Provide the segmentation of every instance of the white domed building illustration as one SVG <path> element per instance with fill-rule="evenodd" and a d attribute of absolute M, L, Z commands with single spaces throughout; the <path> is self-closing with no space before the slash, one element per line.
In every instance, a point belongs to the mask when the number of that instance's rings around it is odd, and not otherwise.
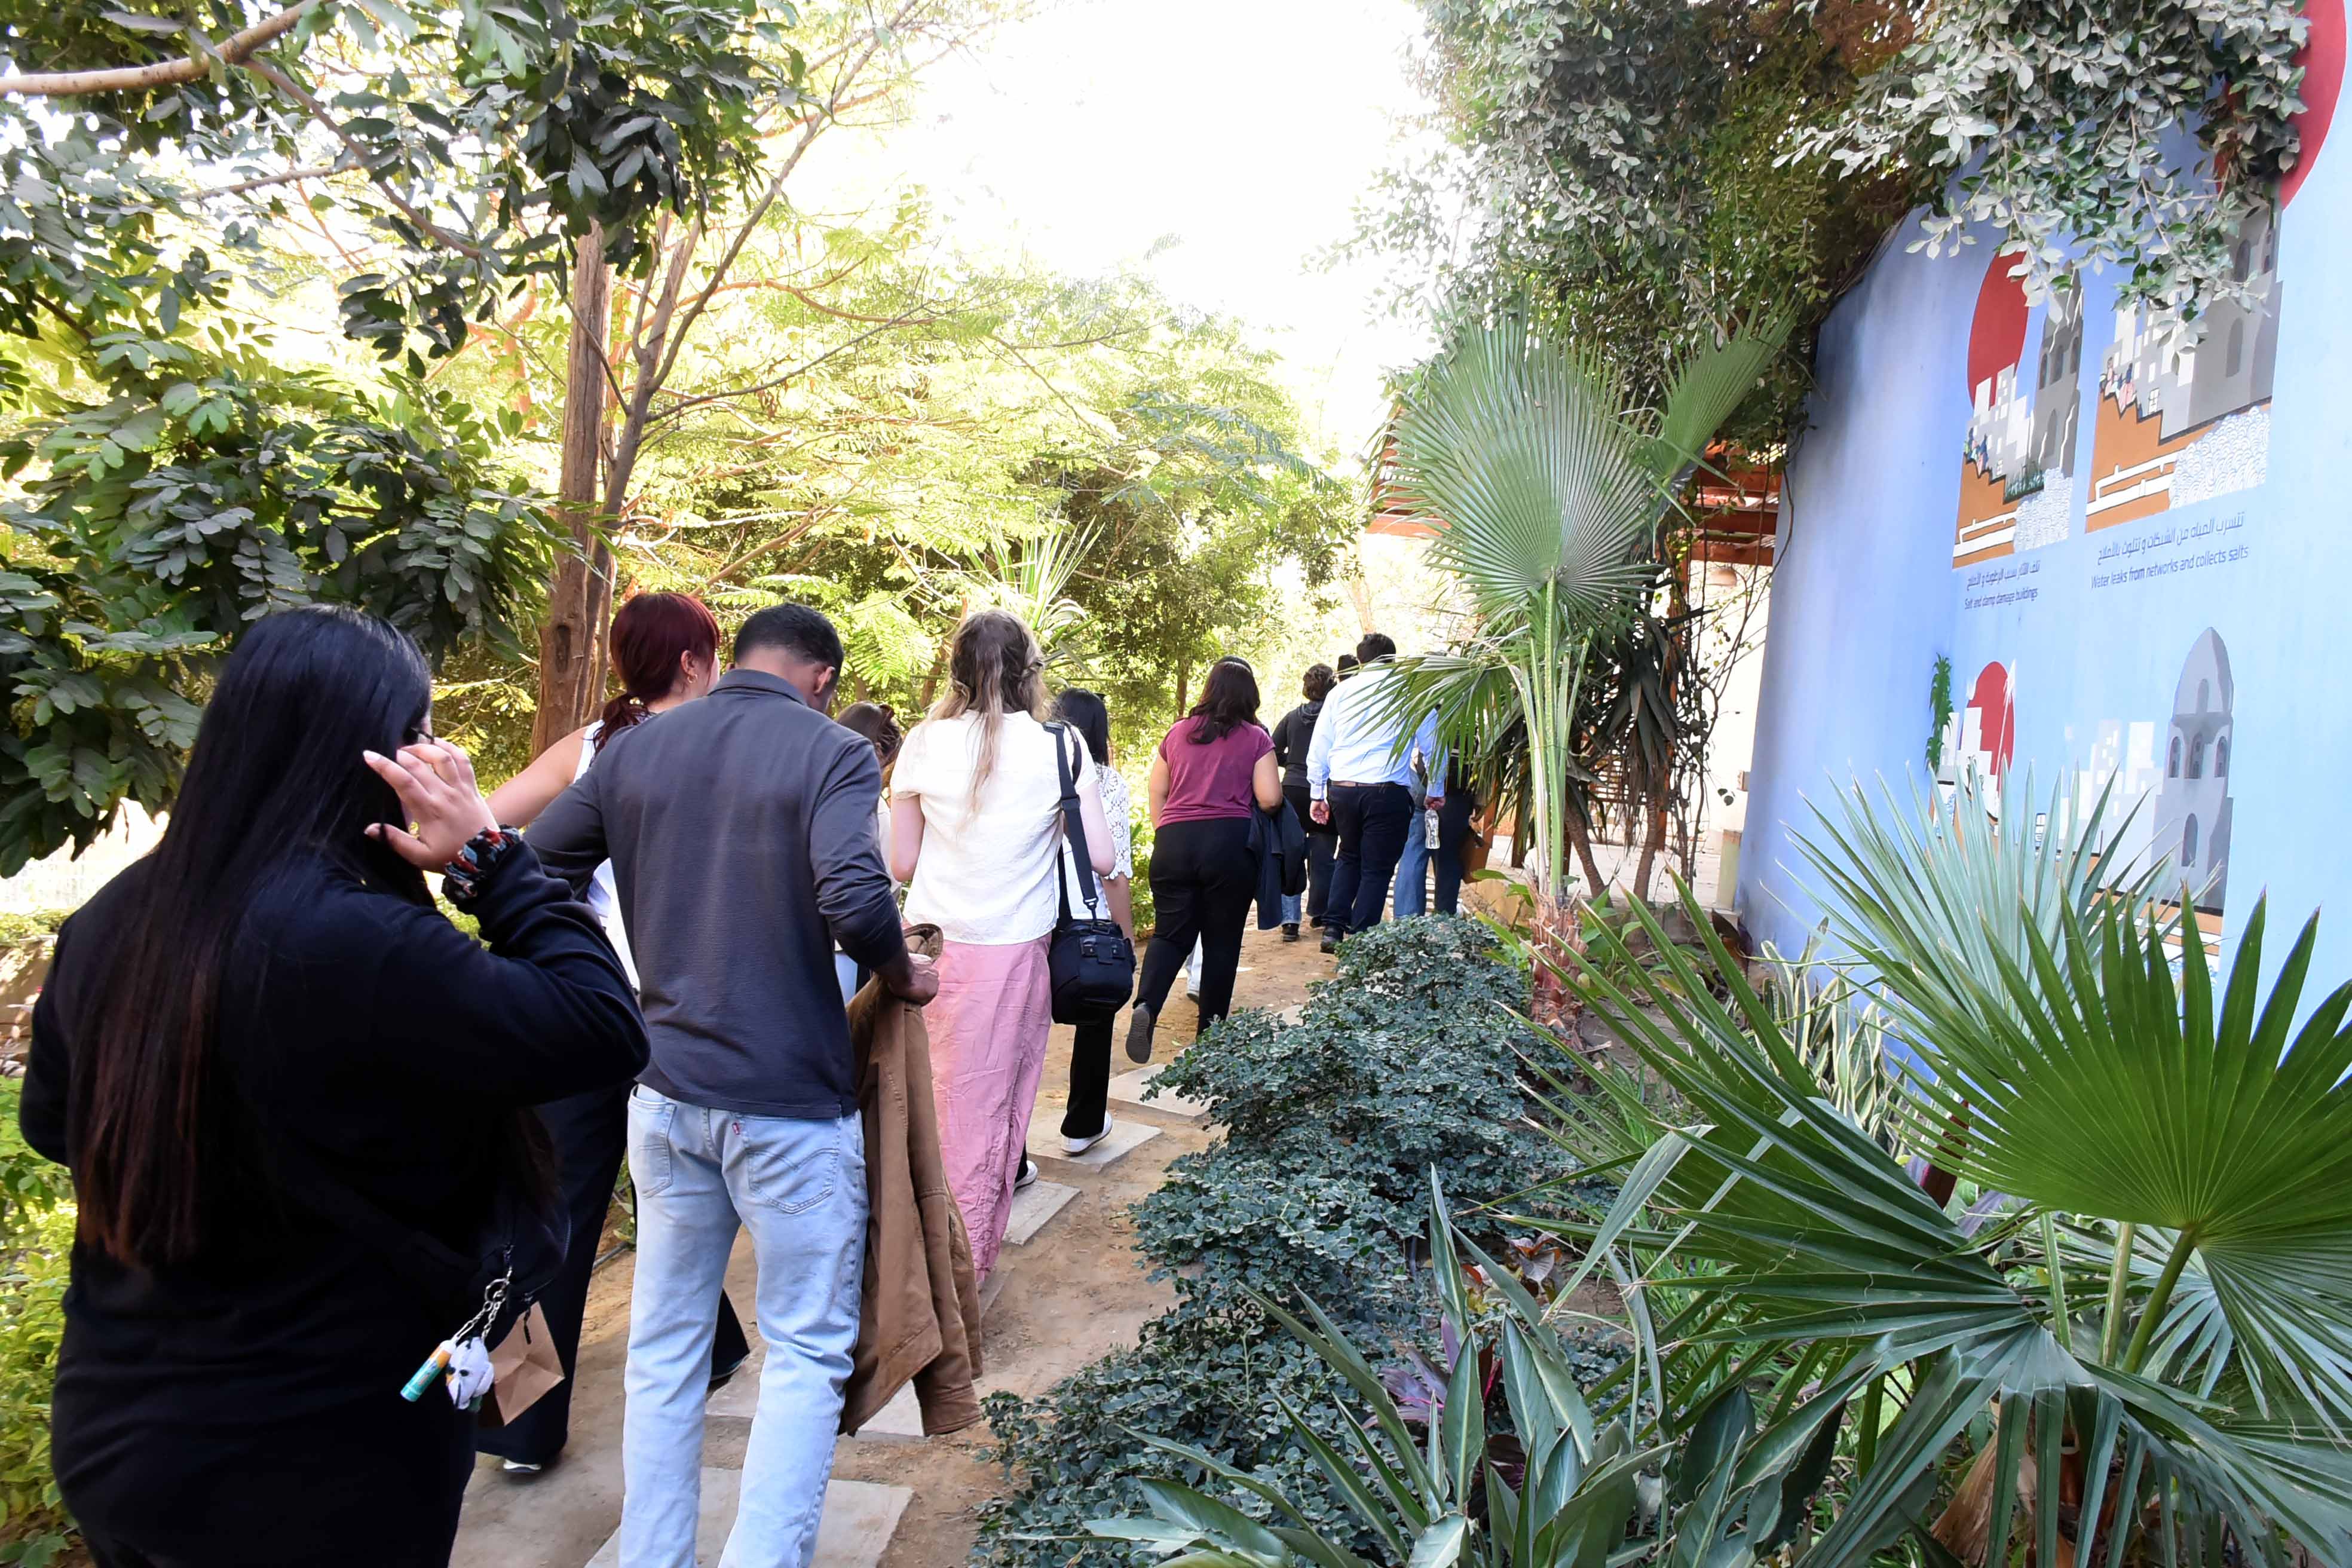
<path fill-rule="evenodd" d="M 2227 647 L 2215 631 L 2208 627 L 2194 643 L 2181 671 L 2163 755 L 2163 773 L 2157 792 L 2153 849 L 2171 860 L 2168 879 L 2187 884 L 2200 912 L 2219 914 L 2224 906 L 2232 808 L 2229 791 L 2234 691 Z"/>

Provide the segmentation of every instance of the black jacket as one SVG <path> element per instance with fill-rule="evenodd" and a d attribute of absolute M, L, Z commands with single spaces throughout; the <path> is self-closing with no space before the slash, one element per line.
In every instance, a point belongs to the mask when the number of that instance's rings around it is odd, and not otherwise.
<path fill-rule="evenodd" d="M 1248 836 L 1249 852 L 1256 858 L 1257 928 L 1267 931 L 1283 922 L 1282 900 L 1285 896 L 1296 896 L 1305 890 L 1307 882 L 1307 847 L 1303 824 L 1288 801 L 1272 812 L 1254 806 Z"/>
<path fill-rule="evenodd" d="M 881 777 L 871 743 L 812 709 L 786 681 L 756 671 L 733 669 L 703 699 L 650 717 L 613 738 L 586 773 L 534 823 L 529 837 L 547 863 L 583 890 L 602 860 L 613 860 L 618 901 L 638 969 L 652 1059 L 642 1081 L 665 1095 L 688 1104 L 753 1115 L 828 1120 L 858 1113 L 847 1023 L 833 959 L 834 944 L 869 971 L 884 968 L 905 953 L 899 914 L 875 831 Z"/>
<path fill-rule="evenodd" d="M 1307 770 L 1308 751 L 1324 702 L 1318 700 L 1301 704 L 1281 717 L 1272 732 L 1277 763 L 1282 767 L 1284 788 L 1306 790 L 1308 786 Z"/>
<path fill-rule="evenodd" d="M 320 858 L 301 856 L 248 911 L 226 976 L 209 1093 L 230 1131 L 207 1165 L 207 1211 L 219 1217 L 204 1255 L 187 1264 L 142 1272 L 76 1245 L 53 1411 L 53 1462 L 68 1504 L 89 1529 L 173 1562 L 410 1563 L 445 1557 L 471 1453 L 469 1424 L 437 1388 L 412 1405 L 398 1390 L 452 1323 L 373 1247 L 310 1210 L 272 1152 L 289 1147 L 394 1218 L 465 1251 L 475 1243 L 500 1152 L 524 1106 L 627 1080 L 645 1062 L 645 1035 L 625 976 L 593 916 L 520 848 L 486 877 L 475 910 L 487 947 L 462 933 L 431 906 L 410 902 Z M 73 1107 L 85 1086 L 75 1059 L 121 923 L 147 879 L 143 863 L 121 873 L 64 925 L 35 1015 L 20 1114 L 27 1143 L 65 1162 Z"/>

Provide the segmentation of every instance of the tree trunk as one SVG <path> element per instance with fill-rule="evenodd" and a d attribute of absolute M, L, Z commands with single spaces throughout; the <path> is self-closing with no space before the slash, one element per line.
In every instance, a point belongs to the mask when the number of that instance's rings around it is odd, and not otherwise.
<path fill-rule="evenodd" d="M 605 407 L 610 277 L 601 253 L 601 226 L 593 225 L 581 239 L 572 284 L 571 331 L 559 493 L 559 516 L 570 540 L 560 546 L 550 584 L 547 617 L 541 633 L 538 704 L 531 740 L 534 756 L 590 720 L 602 698 L 604 639 L 611 607 L 612 556 L 598 530 L 598 466 Z"/>
<path fill-rule="evenodd" d="M 1587 898 L 1596 897 L 1606 889 L 1607 883 L 1601 873 L 1592 848 L 1589 826 L 1579 820 L 1572 820 L 1566 825 L 1566 833 L 1588 882 Z"/>

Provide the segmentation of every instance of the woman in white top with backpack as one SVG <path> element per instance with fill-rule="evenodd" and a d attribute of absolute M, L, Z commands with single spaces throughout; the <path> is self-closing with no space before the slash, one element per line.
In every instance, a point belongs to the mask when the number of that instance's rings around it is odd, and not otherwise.
<path fill-rule="evenodd" d="M 975 1270 L 983 1279 L 993 1268 L 1009 1215 L 1052 1026 L 1048 945 L 1058 914 L 1061 784 L 1055 734 L 1045 728 L 1044 658 L 1028 627 L 1010 612 L 985 609 L 966 616 L 951 640 L 949 690 L 906 736 L 892 775 L 891 875 L 910 883 L 905 918 L 941 928 L 938 997 L 925 1009 L 945 1166 L 969 1234 Z M 1097 874 L 1112 869 L 1113 852 L 1092 758 L 1083 742 L 1063 730 L 1060 750 L 1075 778 L 1091 863 Z"/>
<path fill-rule="evenodd" d="M 611 663 L 624 688 L 597 720 L 556 742 L 526 769 L 489 795 L 490 810 L 501 825 L 524 827 L 593 765 L 601 749 L 634 725 L 707 692 L 718 676 L 719 626 L 707 605 L 688 595 L 652 592 L 633 596 L 615 613 L 610 634 Z M 573 1369 L 588 1281 L 625 1150 L 627 1084 L 536 1108 L 555 1149 L 561 1197 L 572 1226 L 564 1268 L 539 1299 L 567 1375 Z M 478 1448 L 504 1458 L 508 1471 L 538 1472 L 565 1447 L 572 1379 L 568 1377 L 511 1424 L 479 1434 Z M 608 863 L 599 868 L 586 901 L 600 919 L 633 984 L 637 979 Z M 740 1322 L 722 1291 L 712 1355 L 713 1382 L 729 1375 L 749 1354 Z"/>

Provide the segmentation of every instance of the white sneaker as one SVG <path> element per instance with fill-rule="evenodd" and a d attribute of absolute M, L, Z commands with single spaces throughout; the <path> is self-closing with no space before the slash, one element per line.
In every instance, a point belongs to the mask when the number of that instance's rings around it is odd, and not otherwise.
<path fill-rule="evenodd" d="M 1015 1191 L 1024 1190 L 1036 1183 L 1040 1173 L 1034 1162 L 1024 1158 L 1016 1177 Z"/>
<path fill-rule="evenodd" d="M 545 1469 L 544 1464 L 508 1459 L 503 1462 L 502 1468 L 505 1474 L 520 1476 L 540 1474 Z"/>
<path fill-rule="evenodd" d="M 1076 1138 L 1066 1135 L 1063 1140 L 1066 1154 L 1076 1157 L 1086 1152 L 1108 1138 L 1114 1126 L 1114 1120 L 1107 1112 L 1100 1130 L 1095 1134 L 1082 1138 Z"/>

